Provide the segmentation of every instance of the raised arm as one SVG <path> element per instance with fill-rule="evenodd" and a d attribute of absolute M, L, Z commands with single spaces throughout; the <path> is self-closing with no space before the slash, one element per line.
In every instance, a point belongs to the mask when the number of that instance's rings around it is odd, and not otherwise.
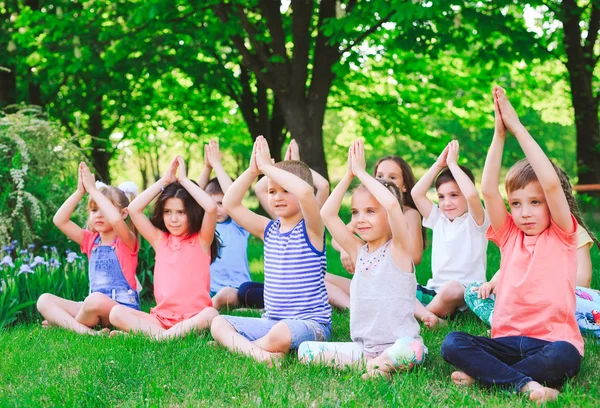
<path fill-rule="evenodd" d="M 364 142 L 360 139 L 353 143 L 352 160 L 352 170 L 362 183 L 382 206 L 386 210 L 392 235 L 392 246 L 395 250 L 391 252 L 392 256 L 396 265 L 403 270 L 408 271 L 413 271 L 411 251 L 411 237 L 409 233 L 407 224 L 398 198 L 380 182 L 367 173 L 364 152 Z"/>
<path fill-rule="evenodd" d="M 156 196 L 160 194 L 162 190 L 170 184 L 176 181 L 176 174 L 179 163 L 176 157 L 171 162 L 165 175 L 158 181 L 149 187 L 133 200 L 128 207 L 129 214 L 138 231 L 150 244 L 155 250 L 162 234 L 161 230 L 154 226 L 144 213 L 144 210 Z"/>
<path fill-rule="evenodd" d="M 459 155 L 459 144 L 457 140 L 454 140 L 449 144 L 449 148 L 447 158 L 447 164 L 456 182 L 467 202 L 469 212 L 475 221 L 477 225 L 481 226 L 484 222 L 485 212 L 478 192 L 474 184 L 464 171 L 460 167 L 457 163 Z"/>
<path fill-rule="evenodd" d="M 341 181 L 340 181 L 322 207 L 320 213 L 333 239 L 338 244 L 336 245 L 350 255 L 352 262 L 355 262 L 360 249 L 365 243 L 352 233 L 339 216 L 339 212 L 343 198 L 351 183 L 354 177 L 351 165 L 351 146 L 348 153 L 348 169 Z"/>
<path fill-rule="evenodd" d="M 79 245 L 83 243 L 84 230 L 70 219 L 78 204 L 86 193 L 82 180 L 81 173 L 81 169 L 84 164 L 80 163 L 78 170 L 78 185 L 77 189 L 63 204 L 58 210 L 53 218 L 54 223 L 60 231 L 64 233 L 67 237 L 75 242 Z"/>
<path fill-rule="evenodd" d="M 187 178 L 185 163 L 181 156 L 177 156 L 179 171 L 177 178 L 177 180 L 188 192 L 194 199 L 204 210 L 204 214 L 201 227 L 199 234 L 199 239 L 201 244 L 206 251 L 210 253 L 210 247 L 214 239 L 217 220 L 217 205 L 206 192 L 197 185 Z"/>
<path fill-rule="evenodd" d="M 119 238 L 131 251 L 135 251 L 137 246 L 137 239 L 136 237 L 126 224 L 125 220 L 127 213 L 125 208 L 121 212 L 114 206 L 110 200 L 106 197 L 96 188 L 94 175 L 90 171 L 86 164 L 82 163 L 80 167 L 81 178 L 85 188 L 104 215 L 104 217 L 113 228 Z"/>
<path fill-rule="evenodd" d="M 506 97 L 504 90 L 499 87 L 497 91 L 498 99 L 498 106 L 505 124 L 509 131 L 515 136 L 533 169 L 539 181 L 544 193 L 552 219 L 563 231 L 570 233 L 575 232 L 576 228 L 572 221 L 570 208 L 557 174 L 549 159 L 539 145 L 521 123 L 516 112 Z"/>
<path fill-rule="evenodd" d="M 320 209 L 315 196 L 313 187 L 300 178 L 284 170 L 278 168 L 272 165 L 268 144 L 265 138 L 260 135 L 255 142 L 256 150 L 256 162 L 261 172 L 262 172 L 273 181 L 278 184 L 293 195 L 298 199 L 303 217 L 305 221 L 309 239 L 315 248 L 321 248 L 324 231 L 324 225 L 320 215 Z"/>
<path fill-rule="evenodd" d="M 201 173 L 198 180 L 198 184 L 200 188 L 204 190 L 210 179 L 210 176 L 212 171 L 212 167 L 208 159 L 207 158 L 207 149 L 209 145 L 210 144 L 206 144 L 205 146 L 204 144 L 204 165 L 201 171 Z"/>
<path fill-rule="evenodd" d="M 411 195 L 418 210 L 425 219 L 429 217 L 433 204 L 426 195 L 428 191 L 435 179 L 435 178 L 446 165 L 446 161 L 448 152 L 448 145 L 446 147 L 433 165 L 414 186 L 411 191 Z"/>
<path fill-rule="evenodd" d="M 261 216 L 251 211 L 242 204 L 243 197 L 250 188 L 252 183 L 260 173 L 256 164 L 255 152 L 256 148 L 256 142 L 253 149 L 249 168 L 239 177 L 232 184 L 224 195 L 223 202 L 223 206 L 231 218 L 238 224 L 247 231 L 258 238 L 264 241 L 264 232 L 271 219 Z"/>
<path fill-rule="evenodd" d="M 492 227 L 496 231 L 500 229 L 504 224 L 508 216 L 508 212 L 505 205 L 504 200 L 499 191 L 498 186 L 500 175 L 502 156 L 506 134 L 506 130 L 501 113 L 498 106 L 496 86 L 493 91 L 494 95 L 495 129 L 493 139 L 487 154 L 482 176 L 481 188 L 484 201 Z"/>
<path fill-rule="evenodd" d="M 218 181 L 224 194 L 232 184 L 232 180 L 226 172 L 222 165 L 222 153 L 220 152 L 218 140 L 216 139 L 212 139 L 207 147 L 206 154 L 205 156 L 215 172 Z"/>

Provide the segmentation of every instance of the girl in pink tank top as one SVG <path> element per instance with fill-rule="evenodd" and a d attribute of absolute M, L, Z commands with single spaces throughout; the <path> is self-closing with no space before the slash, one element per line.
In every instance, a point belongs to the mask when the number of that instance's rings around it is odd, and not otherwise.
<path fill-rule="evenodd" d="M 146 190 L 129 205 L 129 213 L 138 230 L 156 251 L 154 275 L 154 294 L 157 305 L 148 313 L 121 307 L 114 307 L 110 314 L 110 322 L 120 330 L 146 333 L 158 339 L 170 338 L 184 335 L 190 332 L 207 329 L 218 312 L 213 308 L 210 296 L 210 264 L 218 255 L 218 241 L 215 237 L 217 214 L 216 204 L 197 184 L 187 178 L 185 166 L 182 158 L 178 155 L 171 163 L 165 176 Z M 144 208 L 158 195 L 153 213 L 150 219 L 144 214 Z"/>

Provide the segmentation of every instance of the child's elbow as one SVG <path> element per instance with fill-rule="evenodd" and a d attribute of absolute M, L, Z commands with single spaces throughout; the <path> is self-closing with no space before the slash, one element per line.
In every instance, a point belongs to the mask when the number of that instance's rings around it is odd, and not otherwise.
<path fill-rule="evenodd" d="M 53 221 L 54 225 L 58 227 L 59 225 L 60 223 L 61 225 L 60 219 L 58 215 L 59 214 L 55 214 L 53 218 Z"/>
<path fill-rule="evenodd" d="M 217 212 L 217 206 L 211 199 L 211 203 L 206 205 L 204 208 L 205 213 L 216 214 Z"/>

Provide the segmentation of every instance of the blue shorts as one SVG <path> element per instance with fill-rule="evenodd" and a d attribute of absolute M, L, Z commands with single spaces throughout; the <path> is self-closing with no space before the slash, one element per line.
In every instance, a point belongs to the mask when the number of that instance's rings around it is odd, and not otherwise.
<path fill-rule="evenodd" d="M 92 289 L 91 293 L 101 293 L 107 296 L 113 300 L 120 304 L 136 310 L 140 310 L 140 303 L 138 294 L 136 290 L 125 288 L 97 288 L 93 290 Z"/>
<path fill-rule="evenodd" d="M 292 342 L 290 348 L 293 350 L 298 348 L 302 342 L 309 341 L 329 341 L 331 337 L 331 324 L 324 325 L 313 320 L 285 319 L 281 320 L 277 320 L 265 318 L 258 318 L 222 315 L 235 329 L 240 334 L 249 340 L 254 341 L 265 336 L 277 323 L 282 322 L 288 326 L 292 336 Z"/>

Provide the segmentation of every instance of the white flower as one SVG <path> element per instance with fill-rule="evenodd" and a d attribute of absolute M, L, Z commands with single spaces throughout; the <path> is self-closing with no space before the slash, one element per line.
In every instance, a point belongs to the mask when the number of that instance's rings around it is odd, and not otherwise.
<path fill-rule="evenodd" d="M 33 268 L 34 267 L 40 264 L 47 265 L 48 265 L 48 263 L 44 258 L 40 256 L 36 256 L 30 266 Z"/>
<path fill-rule="evenodd" d="M 34 270 L 27 264 L 22 264 L 19 270 L 18 275 L 22 273 L 34 273 Z"/>
<path fill-rule="evenodd" d="M 7 255 L 0 261 L 0 265 L 7 265 L 11 267 L 13 267 L 15 266 L 12 259 L 9 255 Z"/>
<path fill-rule="evenodd" d="M 75 260 L 81 258 L 74 252 L 69 252 L 67 256 L 67 262 L 69 263 L 73 263 Z"/>

